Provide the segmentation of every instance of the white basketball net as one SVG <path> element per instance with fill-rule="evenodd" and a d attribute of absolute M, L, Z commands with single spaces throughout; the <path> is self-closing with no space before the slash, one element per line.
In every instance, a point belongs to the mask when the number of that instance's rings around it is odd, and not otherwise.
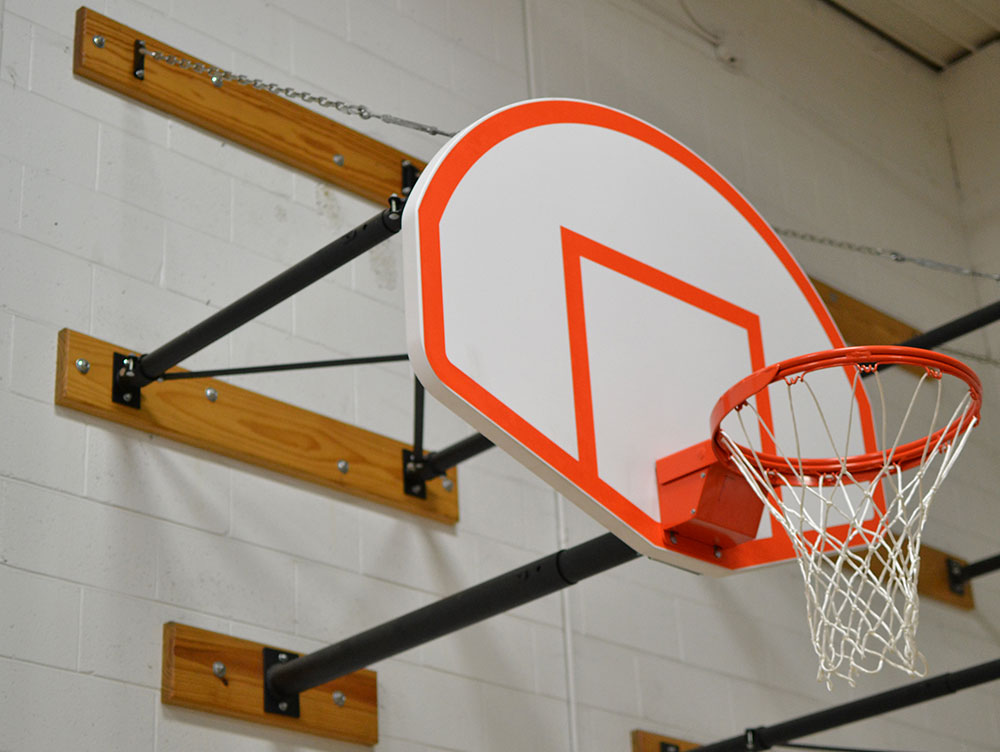
<path fill-rule="evenodd" d="M 944 424 L 940 422 L 942 395 L 941 374 L 935 371 L 922 375 L 894 437 L 886 423 L 882 381 L 875 371 L 882 412 L 880 449 L 885 461 L 873 480 L 856 479 L 844 464 L 850 432 L 838 444 L 805 375 L 786 380 L 794 437 L 784 449 L 749 401 L 735 413 L 743 430 L 744 451 L 722 430 L 719 441 L 731 454 L 733 461 L 793 543 L 804 580 L 808 620 L 819 663 L 817 679 L 831 685 L 831 678 L 838 675 L 853 686 L 858 673 L 875 673 L 888 663 L 915 677 L 926 675 L 926 662 L 916 646 L 918 615 L 917 582 L 921 534 L 932 498 L 964 446 L 975 420 L 949 443 L 930 438 L 940 428 L 962 423 L 972 401 L 967 391 Z M 792 391 L 804 388 L 809 393 L 805 402 L 815 408 L 829 441 L 830 455 L 840 459 L 840 473 L 819 478 L 817 485 L 800 485 L 796 480 L 806 475 L 797 459 L 800 455 L 799 421 L 795 416 Z M 904 439 L 911 418 L 916 422 L 914 406 L 919 392 L 935 389 L 931 421 L 920 464 L 904 474 L 893 461 L 894 452 Z M 760 442 L 760 426 L 774 442 L 777 454 L 787 457 L 787 469 L 778 473 L 764 468 L 753 445 Z M 884 515 L 874 500 L 881 485 L 885 501 Z M 758 420 L 744 421 L 744 408 L 748 408 Z M 850 411 L 855 408 L 852 388 Z"/>

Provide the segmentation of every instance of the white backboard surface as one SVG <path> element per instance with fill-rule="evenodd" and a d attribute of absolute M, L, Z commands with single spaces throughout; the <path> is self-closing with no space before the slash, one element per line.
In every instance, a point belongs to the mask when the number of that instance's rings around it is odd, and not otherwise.
<path fill-rule="evenodd" d="M 404 210 L 403 239 L 409 353 L 414 370 L 429 392 L 645 555 L 692 570 L 718 574 L 791 558 L 789 542 L 764 519 L 756 540 L 726 550 L 722 561 L 703 551 L 670 545 L 659 523 L 655 460 L 709 438 L 709 414 L 719 395 L 751 371 L 788 357 L 844 345 L 834 323 L 800 267 L 760 216 L 731 185 L 695 154 L 660 130 L 621 111 L 578 100 L 535 100 L 506 107 L 476 122 L 454 138 L 430 161 Z M 870 412 L 860 409 L 834 420 L 870 422 Z M 849 390 L 847 377 L 830 389 Z"/>

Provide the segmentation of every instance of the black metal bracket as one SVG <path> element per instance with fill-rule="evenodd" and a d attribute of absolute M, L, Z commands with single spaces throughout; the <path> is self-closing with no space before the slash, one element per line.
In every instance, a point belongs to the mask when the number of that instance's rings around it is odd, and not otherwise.
<path fill-rule="evenodd" d="M 415 184 L 421 172 L 408 160 L 403 160 L 401 163 L 402 174 L 401 178 L 401 192 L 404 196 L 408 196 Z"/>
<path fill-rule="evenodd" d="M 745 731 L 745 749 L 749 752 L 758 752 L 762 750 L 770 749 L 770 745 L 763 744 L 760 738 L 760 733 L 764 728 L 747 728 Z"/>
<path fill-rule="evenodd" d="M 134 43 L 133 66 L 133 76 L 137 79 L 144 80 L 145 74 L 145 44 L 144 40 L 136 40 Z"/>
<path fill-rule="evenodd" d="M 280 695 L 272 691 L 267 678 L 268 670 L 275 665 L 287 663 L 292 660 L 299 657 L 299 654 L 286 651 L 279 651 L 265 646 L 263 650 L 264 708 L 265 712 L 296 718 L 300 716 L 299 694 L 285 695 Z"/>
<path fill-rule="evenodd" d="M 135 378 L 135 370 L 137 366 L 137 356 L 133 354 L 127 355 L 117 352 L 113 353 L 112 402 L 137 409 L 139 409 L 141 402 L 141 389 L 129 380 Z"/>
<path fill-rule="evenodd" d="M 966 592 L 965 583 L 967 579 L 964 575 L 964 567 L 959 561 L 947 557 L 946 561 L 949 589 L 955 594 L 959 596 L 964 596 Z"/>
<path fill-rule="evenodd" d="M 418 456 L 413 450 L 403 449 L 402 454 L 403 476 L 403 488 L 405 494 L 423 499 L 427 497 L 426 479 L 423 474 L 424 468 L 424 456 Z"/>

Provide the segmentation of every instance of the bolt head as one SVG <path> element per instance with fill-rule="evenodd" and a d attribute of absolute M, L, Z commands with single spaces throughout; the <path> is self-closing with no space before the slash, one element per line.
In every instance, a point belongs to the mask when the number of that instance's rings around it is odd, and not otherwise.
<path fill-rule="evenodd" d="M 285 701 L 280 701 L 278 704 L 279 711 L 286 712 L 288 708 L 288 703 Z"/>
<path fill-rule="evenodd" d="M 139 69 L 134 72 L 135 77 L 141 80 L 144 79 L 144 69 Z"/>
<path fill-rule="evenodd" d="M 223 84 L 223 79 L 219 76 L 212 76 L 211 81 L 216 88 L 221 88 Z"/>
<path fill-rule="evenodd" d="M 80 358 L 75 361 L 75 366 L 81 374 L 87 374 L 90 369 L 90 363 L 87 359 Z"/>
<path fill-rule="evenodd" d="M 449 478 L 444 478 L 442 481 L 442 485 L 443 489 L 447 492 L 451 492 L 454 487 L 454 482 Z"/>
<path fill-rule="evenodd" d="M 332 698 L 335 704 L 339 707 L 343 707 L 346 702 L 346 696 L 343 692 L 339 690 L 335 690 L 332 694 Z"/>
<path fill-rule="evenodd" d="M 338 470 L 342 473 L 345 474 L 349 472 L 349 462 L 343 459 L 338 461 L 337 466 Z"/>
<path fill-rule="evenodd" d="M 419 494 L 420 493 L 422 489 L 420 485 L 415 485 L 410 486 L 411 493 L 415 494 Z"/>
<path fill-rule="evenodd" d="M 226 667 L 224 663 L 220 661 L 216 661 L 213 663 L 212 670 L 214 675 L 220 678 L 224 677 L 226 673 Z"/>
<path fill-rule="evenodd" d="M 335 165 L 339 166 L 343 166 L 345 162 L 344 156 L 341 154 L 334 154 L 332 158 Z"/>
<path fill-rule="evenodd" d="M 669 533 L 669 537 L 670 543 L 676 545 L 678 540 L 677 534 L 672 531 Z"/>
<path fill-rule="evenodd" d="M 714 550 L 714 557 L 717 559 L 721 559 L 723 555 L 722 550 L 720 547 L 716 546 Z"/>
<path fill-rule="evenodd" d="M 217 391 L 213 388 L 210 387 L 205 389 L 205 396 L 208 401 L 213 402 L 217 400 L 218 396 Z"/>
<path fill-rule="evenodd" d="M 105 38 L 99 35 L 97 35 L 92 38 L 93 45 L 102 49 L 105 45 Z"/>
<path fill-rule="evenodd" d="M 130 393 L 125 393 L 123 394 L 122 395 L 122 400 L 127 403 L 132 401 L 133 395 Z"/>
<path fill-rule="evenodd" d="M 279 653 L 277 657 L 279 662 L 283 663 L 288 661 L 289 657 L 286 653 Z"/>

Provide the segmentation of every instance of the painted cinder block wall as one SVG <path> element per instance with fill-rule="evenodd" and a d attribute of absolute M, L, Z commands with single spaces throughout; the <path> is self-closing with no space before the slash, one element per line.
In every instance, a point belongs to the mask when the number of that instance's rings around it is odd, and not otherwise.
<path fill-rule="evenodd" d="M 496 449 L 461 467 L 461 522 L 452 530 L 53 407 L 54 346 L 57 329 L 70 327 L 141 350 L 154 347 L 372 214 L 377 207 L 71 77 L 73 3 L 62 0 L 0 0 L 0 750 L 349 750 L 355 747 L 159 705 L 160 624 L 171 619 L 305 652 L 598 532 L 599 528 Z M 724 67 L 669 0 L 658 14 L 634 0 L 209 0 L 94 0 L 93 8 L 222 66 L 457 129 L 495 107 L 530 96 L 576 96 L 612 104 L 651 121 L 687 143 L 733 181 L 773 224 L 994 272 L 1000 271 L 997 45 L 937 76 L 815 0 L 690 3 L 704 24 L 721 34 L 740 64 Z M 643 560 L 379 664 L 381 750 L 628 750 L 628 732 L 635 727 L 706 742 L 902 683 L 890 671 L 831 694 L 817 683 L 794 564 L 717 582 Z M 194 367 L 401 351 L 403 323 L 398 244 L 389 242 L 191 359 Z M 996 299 L 997 285 L 801 242 L 790 245 L 809 273 L 922 329 Z M 994 508 L 1000 425 L 990 425 L 1000 388 L 997 366 L 977 363 L 987 391 L 986 419 L 935 505 L 926 541 L 973 560 L 1000 551 L 1000 516 Z M 401 439 L 410 436 L 411 375 L 404 365 L 244 378 L 243 385 Z M 988 686 L 823 735 L 830 743 L 975 752 L 1000 749 L 1000 687 Z M 1000 649 L 1000 582 L 976 582 L 978 609 L 970 615 L 924 600 L 919 634 L 933 674 L 994 658 Z M 347 120 L 351 126 L 428 159 L 442 141 L 375 123 Z M 427 417 L 427 445 L 442 446 L 469 433 L 461 421 L 433 403 Z M 981 358 L 1000 356 L 996 327 L 954 345 Z"/>

